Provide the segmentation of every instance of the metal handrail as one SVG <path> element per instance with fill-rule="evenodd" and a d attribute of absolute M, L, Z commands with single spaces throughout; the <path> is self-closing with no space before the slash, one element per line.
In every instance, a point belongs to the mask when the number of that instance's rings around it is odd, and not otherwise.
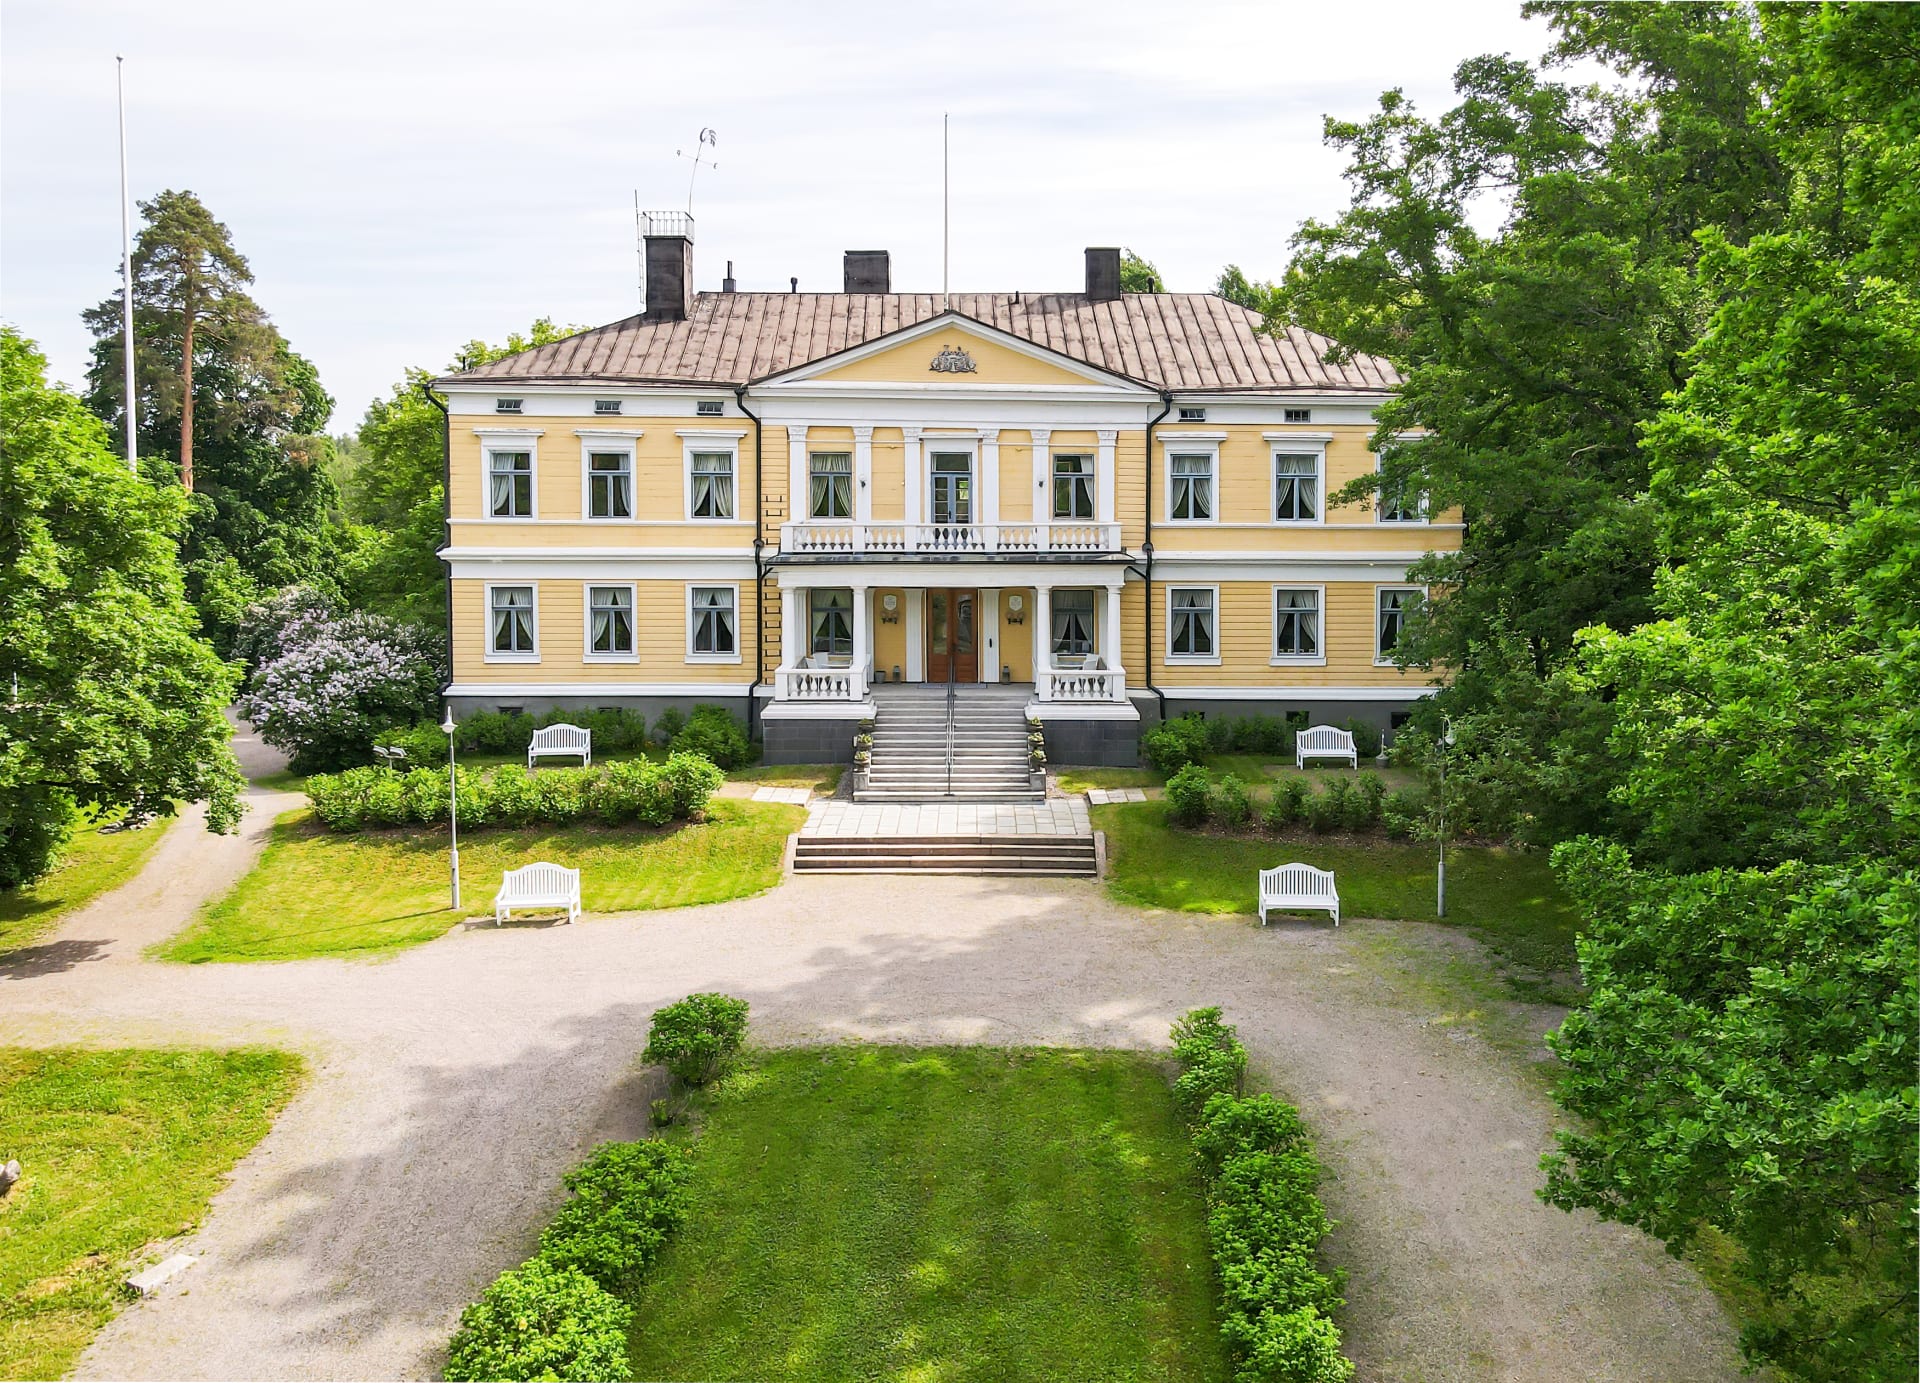
<path fill-rule="evenodd" d="M 947 695 L 946 796 L 953 797 L 953 778 L 956 698 L 955 683 L 953 677 L 952 661 L 950 657 L 948 670 Z"/>

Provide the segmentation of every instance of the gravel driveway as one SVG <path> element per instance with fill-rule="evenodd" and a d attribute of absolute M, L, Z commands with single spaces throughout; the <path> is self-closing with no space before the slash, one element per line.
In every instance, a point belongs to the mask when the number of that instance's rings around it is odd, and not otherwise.
<path fill-rule="evenodd" d="M 655 1078 L 634 1065 L 652 1009 L 694 990 L 723 990 L 752 1000 L 754 1040 L 773 1045 L 845 1038 L 1163 1047 L 1169 1022 L 1192 1006 L 1219 1002 L 1239 1026 L 1260 1077 L 1303 1107 L 1332 1173 L 1324 1196 L 1339 1222 L 1331 1255 L 1351 1270 L 1345 1340 L 1364 1380 L 1731 1380 L 1740 1376 L 1729 1321 L 1698 1278 L 1640 1233 L 1545 1207 L 1533 1195 L 1554 1112 L 1527 1057 L 1445 1016 L 1452 999 L 1431 977 L 1461 965 L 1462 939 L 1433 927 L 1379 922 L 1274 927 L 1123 907 L 1083 881 L 803 876 L 758 899 L 678 911 L 589 918 L 571 927 L 467 927 L 387 961 L 178 966 L 143 961 L 138 948 L 175 930 L 242 868 L 287 796 L 256 792 L 243 838 L 222 841 L 182 822 L 138 881 L 70 920 L 52 940 L 0 962 L 0 1043 L 272 1043 L 308 1054 L 313 1078 L 238 1171 L 187 1248 L 202 1260 L 159 1296 L 123 1311 L 83 1357 L 77 1376 L 115 1379 L 433 1377 L 457 1313 L 495 1274 L 526 1256 L 559 1195 L 559 1176 L 597 1140 L 640 1133 Z M 1552 1014 L 1508 1013 L 1541 1032 Z"/>

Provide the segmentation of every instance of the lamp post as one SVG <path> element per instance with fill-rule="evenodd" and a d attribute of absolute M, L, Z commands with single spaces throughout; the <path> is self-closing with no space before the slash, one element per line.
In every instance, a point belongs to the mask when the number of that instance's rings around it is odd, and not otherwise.
<path fill-rule="evenodd" d="M 457 780 L 455 772 L 455 737 L 456 727 L 449 705 L 441 728 L 447 737 L 449 750 L 449 777 L 451 844 L 451 908 L 457 910 L 461 907 L 457 815 Z"/>
<path fill-rule="evenodd" d="M 1445 777 L 1447 753 L 1455 743 L 1455 737 L 1451 727 L 1450 717 L 1443 716 L 1443 727 L 1439 742 L 1439 812 L 1438 835 L 1437 917 L 1444 918 L 1446 914 L 1446 816 Z"/>

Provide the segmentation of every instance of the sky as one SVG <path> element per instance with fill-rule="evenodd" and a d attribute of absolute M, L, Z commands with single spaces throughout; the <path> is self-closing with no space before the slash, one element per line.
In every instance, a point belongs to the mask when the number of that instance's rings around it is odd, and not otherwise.
<path fill-rule="evenodd" d="M 1537 57 L 1550 40 L 1544 23 L 1520 18 L 1518 0 L 1244 4 L 956 0 L 925 6 L 815 3 L 361 0 L 140 0 L 0 0 L 0 317 L 42 344 L 57 380 L 82 383 L 90 344 L 78 314 L 115 290 L 121 249 L 113 57 L 124 54 L 131 189 L 136 201 L 168 188 L 193 190 L 229 228 L 257 278 L 252 293 L 337 399 L 331 431 L 349 431 L 411 364 L 442 369 L 467 339 L 499 340 L 543 315 L 577 326 L 615 321 L 639 308 L 634 208 L 685 209 L 698 131 L 718 133 L 693 187 L 695 286 L 715 290 L 731 259 L 741 290 L 839 290 L 844 249 L 889 249 L 896 291 L 940 291 L 942 264 L 942 113 L 950 116 L 950 280 L 953 291 L 1078 291 L 1085 246 L 1123 244 L 1156 263 L 1173 291 L 1207 291 L 1228 262 L 1261 279 L 1280 275 L 1297 225 L 1343 207 L 1342 156 L 1321 142 L 1324 116 L 1365 117 L 1382 90 L 1398 85 L 1425 111 L 1445 108 L 1456 63 L 1485 51 Z"/>

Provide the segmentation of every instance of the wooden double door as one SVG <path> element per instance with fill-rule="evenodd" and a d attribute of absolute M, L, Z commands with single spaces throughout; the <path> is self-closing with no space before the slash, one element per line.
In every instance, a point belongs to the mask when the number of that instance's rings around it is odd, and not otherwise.
<path fill-rule="evenodd" d="M 937 683 L 973 683 L 979 681 L 978 642 L 978 592 L 972 589 L 930 589 L 925 592 L 926 606 L 926 653 L 927 681 Z"/>

